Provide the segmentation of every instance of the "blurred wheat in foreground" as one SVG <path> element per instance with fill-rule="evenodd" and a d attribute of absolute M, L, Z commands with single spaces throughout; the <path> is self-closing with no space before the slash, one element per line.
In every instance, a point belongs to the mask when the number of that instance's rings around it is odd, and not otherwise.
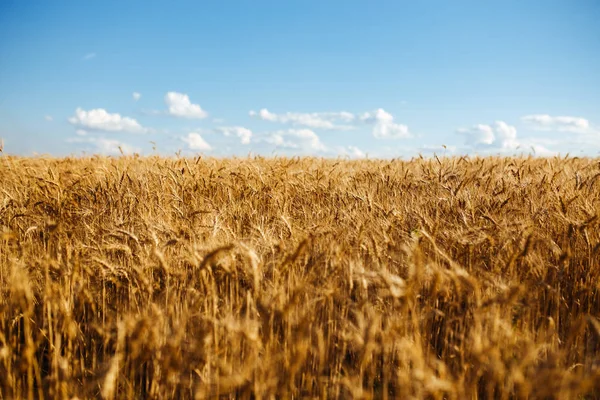
<path fill-rule="evenodd" d="M 0 157 L 0 398 L 109 398 L 322 398 L 481 399 L 600 398 L 600 160 L 571 158 L 438 158 L 407 161 L 344 161 L 313 159 L 171 159 L 155 157 L 64 159 L 22 158 Z"/>

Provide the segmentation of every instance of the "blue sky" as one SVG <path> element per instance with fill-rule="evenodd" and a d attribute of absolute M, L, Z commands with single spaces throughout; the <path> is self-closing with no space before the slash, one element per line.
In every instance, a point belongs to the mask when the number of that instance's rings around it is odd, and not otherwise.
<path fill-rule="evenodd" d="M 598 156 L 600 147 L 600 4 L 597 0 L 495 1 L 311 1 L 137 1 L 3 0 L 0 4 L 0 133 L 6 153 L 69 155 L 129 152 L 172 154 L 240 155 L 313 155 L 329 157 L 409 157 L 418 154 L 512 154 L 535 151 L 536 155 L 570 154 Z"/>

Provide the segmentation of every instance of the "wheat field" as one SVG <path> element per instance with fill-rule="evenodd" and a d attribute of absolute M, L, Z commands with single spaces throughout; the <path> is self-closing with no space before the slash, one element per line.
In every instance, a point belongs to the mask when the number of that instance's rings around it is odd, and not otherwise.
<path fill-rule="evenodd" d="M 207 398 L 476 399 L 600 399 L 600 160 L 587 158 L 462 157 L 403 160 L 333 160 L 310 158 L 168 158 L 154 157 L 26 158 L 3 156 L 0 160 L 0 399 L 105 398 L 203 399 Z"/>

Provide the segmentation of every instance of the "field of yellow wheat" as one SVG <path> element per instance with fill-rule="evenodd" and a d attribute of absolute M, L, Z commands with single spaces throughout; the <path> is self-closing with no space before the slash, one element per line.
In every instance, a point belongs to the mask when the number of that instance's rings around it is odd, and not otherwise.
<path fill-rule="evenodd" d="M 226 159 L 141 157 L 56 159 L 0 157 L 0 399 L 15 398 L 159 398 L 350 398 L 415 399 L 600 398 L 600 160 L 585 158 L 460 158 L 352 161 L 305 158 L 259 158 Z"/>

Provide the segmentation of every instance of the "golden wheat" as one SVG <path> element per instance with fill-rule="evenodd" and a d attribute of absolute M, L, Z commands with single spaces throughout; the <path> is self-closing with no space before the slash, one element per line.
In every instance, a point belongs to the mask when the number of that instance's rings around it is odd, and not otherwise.
<path fill-rule="evenodd" d="M 149 157 L 60 159 L 1 157 L 0 167 L 0 398 L 375 398 L 481 399 L 486 398 L 600 398 L 600 160 L 582 158 L 445 158 L 381 161 L 352 161 L 303 158 L 195 159 Z"/>

